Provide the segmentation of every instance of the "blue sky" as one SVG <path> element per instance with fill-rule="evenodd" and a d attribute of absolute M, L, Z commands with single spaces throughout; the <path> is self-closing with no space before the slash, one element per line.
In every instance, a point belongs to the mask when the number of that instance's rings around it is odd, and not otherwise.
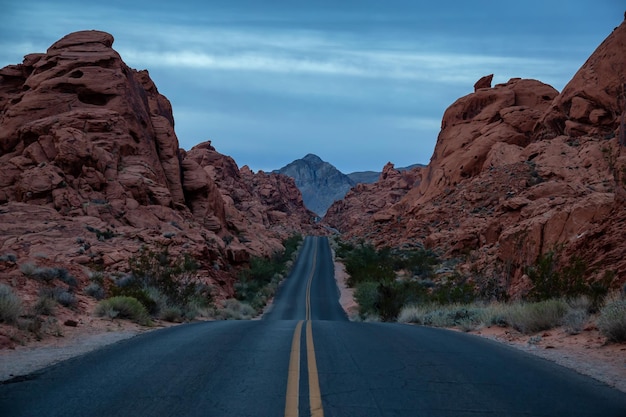
<path fill-rule="evenodd" d="M 512 77 L 537 78 L 560 91 L 599 44 L 622 21 L 626 7 L 622 0 L 570 1 L 553 0 L 509 1 L 328 0 L 288 1 L 256 0 L 156 1 L 0 0 L 2 23 L 0 27 L 0 67 L 21 62 L 25 54 L 43 51 L 68 32 L 89 29 L 103 30 L 115 35 L 114 47 L 130 67 L 148 69 L 160 92 L 171 100 L 180 146 L 186 149 L 209 139 L 219 152 L 232 156 L 240 166 L 247 165 L 256 171 L 277 169 L 311 152 L 346 172 L 381 169 L 389 161 L 399 166 L 428 162 L 434 149 L 443 111 L 456 99 L 473 91 L 473 83 L 483 75 L 495 73 L 494 83 L 505 82 Z"/>

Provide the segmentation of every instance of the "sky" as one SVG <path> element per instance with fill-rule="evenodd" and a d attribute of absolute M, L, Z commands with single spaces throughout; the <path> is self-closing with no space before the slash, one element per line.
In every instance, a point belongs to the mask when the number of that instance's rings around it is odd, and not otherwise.
<path fill-rule="evenodd" d="M 180 147 L 188 149 L 209 139 L 219 152 L 233 157 L 239 166 L 247 165 L 255 171 L 277 169 L 312 152 L 345 173 L 360 171 L 380 171 L 388 161 L 397 167 L 428 163 L 435 147 L 443 113 L 456 99 L 473 92 L 473 84 L 484 75 L 494 73 L 494 85 L 516 77 L 539 79 L 560 91 L 600 43 L 624 20 L 624 0 L 434 1 L 402 0 L 221 0 L 178 1 L 0 0 L 0 67 L 21 63 L 25 54 L 44 51 L 64 35 L 79 30 L 96 29 L 111 33 L 116 38 L 113 46 L 131 68 L 148 70 L 161 94 L 171 100 Z"/>

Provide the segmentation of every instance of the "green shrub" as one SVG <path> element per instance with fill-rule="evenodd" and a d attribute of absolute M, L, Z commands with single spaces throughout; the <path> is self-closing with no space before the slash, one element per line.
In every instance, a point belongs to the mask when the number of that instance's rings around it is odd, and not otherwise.
<path fill-rule="evenodd" d="M 372 245 L 368 244 L 362 244 L 350 250 L 345 249 L 341 252 L 346 271 L 349 275 L 347 283 L 349 287 L 356 287 L 357 283 L 366 281 L 377 282 L 392 281 L 395 277 L 394 267 L 393 269 L 394 261 L 390 248 L 385 248 L 378 250 Z"/>
<path fill-rule="evenodd" d="M 359 312 L 362 318 L 373 315 L 378 315 L 378 283 L 370 281 L 365 281 L 357 284 L 354 294 L 354 297 L 359 306 Z"/>
<path fill-rule="evenodd" d="M 116 318 L 117 317 L 131 320 L 141 325 L 150 325 L 151 323 L 148 312 L 144 306 L 135 298 L 127 296 L 117 296 L 104 300 L 100 301 L 95 310 L 95 315 L 102 317 Z"/>
<path fill-rule="evenodd" d="M 21 315 L 22 309 L 22 304 L 21 300 L 13 291 L 10 287 L 4 284 L 0 284 L 0 322 L 12 324 L 17 322 L 18 317 Z"/>
<path fill-rule="evenodd" d="M 485 309 L 476 305 L 450 304 L 449 305 L 427 304 L 408 306 L 402 309 L 398 317 L 398 322 L 409 323 L 413 323 L 436 327 L 458 327 L 464 331 L 468 331 L 473 330 L 485 324 Z"/>
<path fill-rule="evenodd" d="M 589 314 L 587 309 L 583 309 L 579 308 L 574 309 L 570 308 L 563 318 L 563 324 L 567 333 L 571 335 L 579 334 L 583 330 L 584 326 L 589 318 Z"/>
<path fill-rule="evenodd" d="M 568 306 L 566 302 L 561 299 L 552 299 L 536 302 L 515 303 L 510 305 L 507 310 L 506 317 L 507 323 L 517 330 L 525 334 L 530 334 L 541 331 L 550 329 L 561 325 L 564 317 L 568 310 Z"/>
<path fill-rule="evenodd" d="M 599 330 L 606 336 L 609 341 L 618 342 L 622 342 L 626 341 L 626 300 L 618 300 L 609 303 L 600 310 L 600 314 L 597 323 Z"/>

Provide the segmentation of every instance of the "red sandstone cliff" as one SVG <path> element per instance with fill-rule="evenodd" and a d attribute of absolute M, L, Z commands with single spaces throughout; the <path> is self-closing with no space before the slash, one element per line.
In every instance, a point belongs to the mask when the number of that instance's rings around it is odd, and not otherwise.
<path fill-rule="evenodd" d="M 0 282 L 12 280 L 19 287 L 27 284 L 19 270 L 19 265 L 30 262 L 67 268 L 74 276 L 83 279 L 93 268 L 123 272 L 128 266 L 128 259 L 143 247 L 156 248 L 167 246 L 172 255 L 190 253 L 201 265 L 200 276 L 224 294 L 232 294 L 233 272 L 224 272 L 232 266 L 247 261 L 251 255 L 266 255 L 281 248 L 281 240 L 294 232 L 309 232 L 315 227 L 311 221 L 314 215 L 303 207 L 301 196 L 291 178 L 252 172 L 246 168 L 240 170 L 232 159 L 220 154 L 207 142 L 187 151 L 179 149 L 170 102 L 158 92 L 147 71 L 137 71 L 128 67 L 112 47 L 113 37 L 105 32 L 85 31 L 68 35 L 51 46 L 46 53 L 26 55 L 23 63 L 0 69 L 0 254 L 15 254 L 18 262 L 1 264 Z"/>
<path fill-rule="evenodd" d="M 533 264 L 541 254 L 561 246 L 564 260 L 579 257 L 587 266 L 585 274 L 590 280 L 614 273 L 613 286 L 623 285 L 626 280 L 626 245 L 623 240 L 623 227 L 626 222 L 625 196 L 626 172 L 626 130 L 624 126 L 626 95 L 626 23 L 622 23 L 598 48 L 560 94 L 550 86 L 534 80 L 517 79 L 492 87 L 488 76 L 478 81 L 475 92 L 459 99 L 446 110 L 434 153 L 428 166 L 421 171 L 421 182 L 414 184 L 396 204 L 383 204 L 374 212 L 357 214 L 364 201 L 392 200 L 387 197 L 388 187 L 383 180 L 367 188 L 353 189 L 346 199 L 332 206 L 324 221 L 351 237 L 367 236 L 378 245 L 400 246 L 405 243 L 423 244 L 461 261 L 461 269 L 471 275 L 492 276 L 509 284 L 512 293 L 522 286 L 524 267 Z"/>

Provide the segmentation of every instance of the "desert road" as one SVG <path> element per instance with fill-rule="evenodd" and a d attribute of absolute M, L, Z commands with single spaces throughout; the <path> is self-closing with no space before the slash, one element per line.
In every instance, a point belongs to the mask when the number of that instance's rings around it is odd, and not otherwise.
<path fill-rule="evenodd" d="M 338 291 L 334 282 L 331 252 L 327 240 L 320 237 L 307 237 L 290 277 L 280 287 L 272 309 L 261 320 L 200 322 L 149 332 L 45 369 L 29 376 L 0 385 L 0 416 L 114 417 L 207 416 L 239 417 L 310 416 L 448 416 L 452 417 L 513 416 L 595 416 L 609 417 L 626 416 L 626 395 L 599 382 L 547 361 L 485 339 L 452 331 L 400 324 L 349 322 L 338 304 Z"/>

